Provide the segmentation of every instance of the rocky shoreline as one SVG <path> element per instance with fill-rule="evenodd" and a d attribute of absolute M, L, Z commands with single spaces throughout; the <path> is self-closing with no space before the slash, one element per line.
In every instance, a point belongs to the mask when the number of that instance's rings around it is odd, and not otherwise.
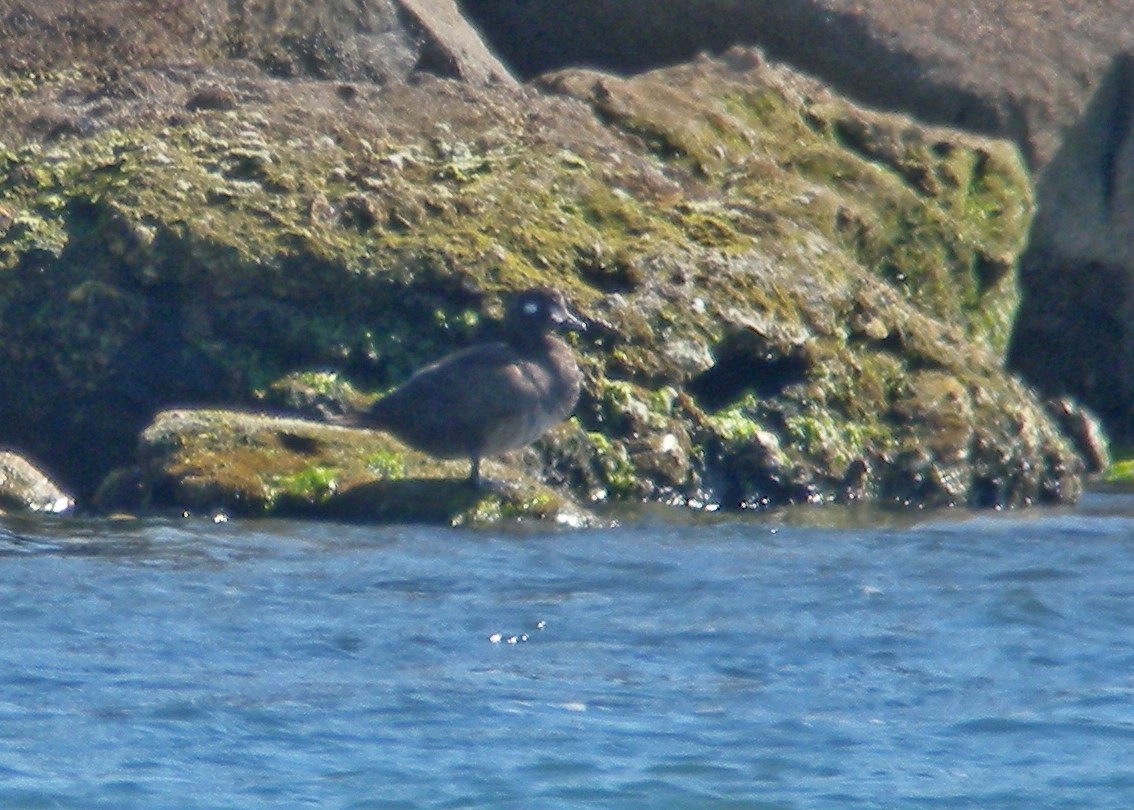
<path fill-rule="evenodd" d="M 1018 304 L 1016 265 L 1032 224 L 1032 180 L 1014 145 L 866 109 L 749 47 L 629 77 L 571 68 L 520 84 L 487 50 L 471 49 L 451 3 L 435 19 L 421 2 L 409 21 L 419 49 L 404 76 L 328 69 L 329 76 L 280 76 L 254 61 L 189 53 L 177 64 L 148 56 L 111 70 L 95 59 L 65 67 L 41 58 L 36 71 L 9 58 L 0 86 L 0 443 L 36 457 L 86 511 L 172 511 L 458 523 L 534 518 L 581 524 L 595 506 L 644 501 L 726 509 L 857 501 L 924 506 L 1014 506 L 1075 501 L 1088 471 L 1105 463 L 1105 446 L 1088 417 L 1064 400 L 1052 410 L 1004 367 Z M 576 415 L 532 447 L 493 461 L 487 471 L 502 487 L 485 493 L 462 489 L 462 466 L 431 462 L 385 436 L 319 425 L 318 412 L 366 401 L 425 362 L 494 332 L 507 294 L 535 282 L 556 285 L 594 327 L 574 342 L 586 379 Z"/>

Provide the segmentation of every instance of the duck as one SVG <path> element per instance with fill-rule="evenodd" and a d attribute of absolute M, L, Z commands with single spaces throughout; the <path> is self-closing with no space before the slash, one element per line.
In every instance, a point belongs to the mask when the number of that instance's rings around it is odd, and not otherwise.
<path fill-rule="evenodd" d="M 385 431 L 414 449 L 440 459 L 469 458 L 470 464 L 468 483 L 474 487 L 481 487 L 480 460 L 529 445 L 572 413 L 580 396 L 582 375 L 571 347 L 553 333 L 564 330 L 585 331 L 586 323 L 570 311 L 560 290 L 548 287 L 536 287 L 519 292 L 506 308 L 501 340 L 477 344 L 451 354 L 416 371 L 408 380 L 376 401 L 364 411 L 331 417 L 335 425 Z"/>

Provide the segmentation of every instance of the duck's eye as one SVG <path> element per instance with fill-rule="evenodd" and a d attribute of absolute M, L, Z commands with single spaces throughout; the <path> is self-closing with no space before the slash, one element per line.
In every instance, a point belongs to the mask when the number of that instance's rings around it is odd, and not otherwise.
<path fill-rule="evenodd" d="M 528 316 L 533 316 L 538 313 L 540 309 L 540 305 L 536 302 L 529 301 L 524 304 L 522 308 L 523 313 Z"/>

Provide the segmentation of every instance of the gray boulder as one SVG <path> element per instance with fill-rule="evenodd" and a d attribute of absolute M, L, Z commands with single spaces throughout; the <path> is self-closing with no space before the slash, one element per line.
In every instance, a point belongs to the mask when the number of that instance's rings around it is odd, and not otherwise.
<path fill-rule="evenodd" d="M 509 72 L 484 45 L 475 29 L 464 18 L 454 0 L 375 0 L 365 3 L 336 0 L 200 0 L 190 3 L 151 3 L 144 0 L 110 0 L 77 4 L 61 0 L 0 0 L 0 29 L 5 35 L 0 71 L 38 73 L 81 66 L 113 75 L 125 67 L 152 64 L 212 63 L 236 58 L 251 61 L 278 77 L 312 77 L 332 80 L 385 82 L 403 80 L 421 71 L 476 82 L 513 82 Z"/>
<path fill-rule="evenodd" d="M 1041 166 L 1057 149 L 1060 131 L 1080 115 L 1087 96 L 1113 54 L 1134 45 L 1134 14 L 1127 0 L 1009 3 L 981 0 L 960 4 L 928 0 L 665 0 L 634 2 L 626 0 L 466 0 L 465 7 L 493 45 L 518 72 L 527 76 L 567 65 L 586 64 L 633 72 L 688 59 L 700 51 L 721 51 L 734 44 L 758 44 L 774 57 L 820 77 L 840 91 L 872 105 L 901 110 L 930 122 L 1007 137 L 1018 143 L 1032 167 Z"/>
<path fill-rule="evenodd" d="M 1117 56 L 1081 120 L 1068 131 L 1065 141 L 1041 177 L 1037 190 L 1038 206 L 1020 268 L 1022 298 L 1009 355 L 1010 363 L 1039 388 L 1052 395 L 1070 395 L 1098 412 L 1115 441 L 1127 445 L 1134 437 L 1134 239 L 1134 53 Z"/>

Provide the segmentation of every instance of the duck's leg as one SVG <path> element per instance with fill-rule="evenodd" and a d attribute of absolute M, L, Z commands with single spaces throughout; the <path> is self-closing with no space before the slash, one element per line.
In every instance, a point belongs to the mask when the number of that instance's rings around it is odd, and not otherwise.
<path fill-rule="evenodd" d="M 480 457 L 474 454 L 471 459 L 470 473 L 468 479 L 468 483 L 474 488 L 479 488 L 481 484 L 480 469 Z"/>

